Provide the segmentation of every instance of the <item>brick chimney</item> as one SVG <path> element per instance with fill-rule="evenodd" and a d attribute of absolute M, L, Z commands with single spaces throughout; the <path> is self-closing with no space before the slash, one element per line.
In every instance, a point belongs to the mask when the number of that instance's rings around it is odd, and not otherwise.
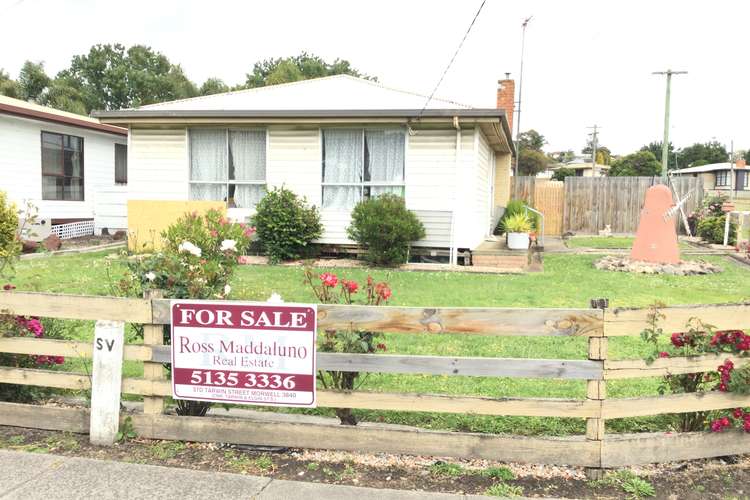
<path fill-rule="evenodd" d="M 510 73 L 506 73 L 506 78 L 498 81 L 497 98 L 497 108 L 500 109 L 505 110 L 510 129 L 512 133 L 515 107 L 515 81 L 509 78 Z"/>
<path fill-rule="evenodd" d="M 742 159 L 738 159 L 735 163 L 735 168 L 742 169 L 746 168 L 746 160 Z"/>

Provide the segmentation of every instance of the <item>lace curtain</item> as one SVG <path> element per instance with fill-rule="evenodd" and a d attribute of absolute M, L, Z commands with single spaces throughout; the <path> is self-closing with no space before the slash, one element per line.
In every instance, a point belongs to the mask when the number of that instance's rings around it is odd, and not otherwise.
<path fill-rule="evenodd" d="M 229 135 L 229 180 L 246 181 L 266 181 L 266 131 L 240 131 L 230 130 Z M 229 207 L 252 208 L 258 203 L 265 193 L 265 185 L 256 185 L 230 184 L 229 189 Z"/>
<path fill-rule="evenodd" d="M 323 130 L 323 148 L 324 154 L 323 183 L 360 183 L 363 169 L 364 158 L 363 151 L 362 130 L 337 129 Z M 361 194 L 361 186 L 324 186 L 323 193 L 323 208 L 340 209 L 350 209 L 359 201 Z"/>

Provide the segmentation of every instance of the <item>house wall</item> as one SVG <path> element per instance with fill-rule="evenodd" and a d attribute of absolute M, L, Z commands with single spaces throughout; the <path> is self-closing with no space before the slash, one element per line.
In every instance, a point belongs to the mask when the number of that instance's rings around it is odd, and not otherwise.
<path fill-rule="evenodd" d="M 510 199 L 512 155 L 509 153 L 497 153 L 496 151 L 495 156 L 494 198 L 494 203 L 495 207 L 505 207 Z"/>
<path fill-rule="evenodd" d="M 0 115 L 0 188 L 7 192 L 10 199 L 20 205 L 27 199 L 38 207 L 40 218 L 57 219 L 88 219 L 95 218 L 99 193 L 105 191 L 120 192 L 121 197 L 125 197 L 125 188 L 114 184 L 114 143 L 127 144 L 126 137 L 103 133 L 87 129 L 5 115 Z M 46 131 L 84 137 L 84 201 L 62 201 L 42 200 L 41 139 L 41 131 Z M 121 222 L 125 212 L 123 204 L 117 213 L 110 210 L 110 215 L 116 215 Z"/>
<path fill-rule="evenodd" d="M 493 182 L 492 175 L 492 160 L 493 153 L 482 131 L 476 128 L 475 138 L 476 144 L 476 162 L 477 168 L 476 185 L 475 189 L 476 193 L 476 216 L 477 234 L 485 236 L 491 233 L 490 228 L 492 221 L 493 210 L 494 208 L 491 203 L 493 186 L 490 184 Z"/>
<path fill-rule="evenodd" d="M 423 129 L 407 134 L 405 162 L 405 190 L 407 207 L 415 212 L 426 227 L 427 236 L 416 245 L 450 247 L 451 225 L 459 248 L 474 248 L 486 234 L 490 212 L 488 198 L 490 190 L 489 147 L 483 137 L 479 139 L 473 128 L 462 129 L 459 144 L 455 129 Z M 186 128 L 160 129 L 132 128 L 130 136 L 129 161 L 129 198 L 135 200 L 188 200 L 189 163 Z M 320 206 L 322 195 L 322 155 L 320 128 L 316 126 L 293 126 L 269 125 L 268 130 L 267 168 L 266 177 L 269 188 L 284 186 L 307 198 L 310 204 Z M 322 210 L 321 217 L 325 227 L 324 236 L 317 242 L 337 244 L 353 243 L 346 237 L 346 228 L 350 223 L 350 212 Z M 482 180 L 477 179 L 477 152 L 480 148 L 484 157 Z M 230 216 L 244 218 L 251 214 L 229 209 Z"/>

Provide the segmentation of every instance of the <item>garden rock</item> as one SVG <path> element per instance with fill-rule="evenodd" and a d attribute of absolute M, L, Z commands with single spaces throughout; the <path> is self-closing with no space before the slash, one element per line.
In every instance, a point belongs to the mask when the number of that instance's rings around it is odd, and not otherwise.
<path fill-rule="evenodd" d="M 118 230 L 113 234 L 112 239 L 116 241 L 126 240 L 127 235 L 126 231 L 122 230 Z"/>
<path fill-rule="evenodd" d="M 25 253 L 32 253 L 36 252 L 40 245 L 39 242 L 37 242 L 29 240 L 23 240 L 22 243 L 22 252 Z"/>
<path fill-rule="evenodd" d="M 43 240 L 42 244 L 46 250 L 51 251 L 55 251 L 59 250 L 62 246 L 62 240 L 55 234 L 51 234 Z"/>
<path fill-rule="evenodd" d="M 702 275 L 718 273 L 722 271 L 720 267 L 704 261 L 680 261 L 676 264 L 661 264 L 650 262 L 636 261 L 624 256 L 609 255 L 602 258 L 594 263 L 595 268 L 600 270 L 649 274 L 662 274 L 682 276 L 691 275 Z"/>

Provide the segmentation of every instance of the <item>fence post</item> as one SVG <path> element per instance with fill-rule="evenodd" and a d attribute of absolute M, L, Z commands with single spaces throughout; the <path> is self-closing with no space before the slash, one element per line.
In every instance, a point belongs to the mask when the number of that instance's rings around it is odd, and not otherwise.
<path fill-rule="evenodd" d="M 600 401 L 598 418 L 588 418 L 586 422 L 586 439 L 589 441 L 594 441 L 598 443 L 598 462 L 600 466 L 602 462 L 603 447 L 602 445 L 605 438 L 605 419 L 601 418 L 602 412 L 602 406 L 601 402 L 606 399 L 606 381 L 603 379 L 599 380 L 587 380 L 587 400 Z M 605 335 L 607 333 L 603 330 L 603 336 L 599 337 L 589 337 L 588 342 L 588 360 L 604 362 L 607 358 L 608 354 L 608 339 Z M 604 475 L 604 469 L 600 467 L 588 467 L 585 471 L 588 478 L 594 480 L 601 479 Z M 597 299 L 591 301 L 592 307 L 603 310 L 608 306 L 608 299 Z"/>
<path fill-rule="evenodd" d="M 91 409 L 89 430 L 91 443 L 98 445 L 111 445 L 115 442 L 117 433 L 119 429 L 119 419 L 124 339 L 124 321 L 106 321 L 100 320 L 96 322 L 93 355 L 91 389 Z"/>
<path fill-rule="evenodd" d="M 143 339 L 145 345 L 162 345 L 164 340 L 163 333 L 163 325 L 149 324 L 145 324 Z M 146 361 L 144 364 L 144 379 L 155 381 L 166 379 L 162 363 Z M 164 398 L 160 396 L 144 396 L 143 401 L 144 414 L 159 414 L 163 413 L 164 407 Z M 158 290 L 152 290 L 145 293 L 143 297 L 151 300 L 163 297 L 163 293 Z"/>

